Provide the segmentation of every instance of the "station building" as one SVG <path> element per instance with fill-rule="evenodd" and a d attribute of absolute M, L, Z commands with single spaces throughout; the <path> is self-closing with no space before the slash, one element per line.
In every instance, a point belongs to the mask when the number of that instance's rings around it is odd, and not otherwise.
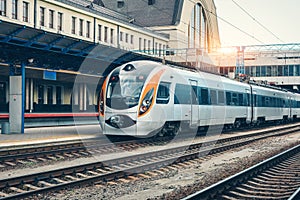
<path fill-rule="evenodd" d="M 261 84 L 268 84 L 277 86 L 298 92 L 300 88 L 300 44 L 296 43 L 292 43 L 290 44 L 279 44 L 261 45 L 257 45 L 238 47 L 231 47 L 225 48 L 217 54 L 211 56 L 219 70 L 219 73 L 227 76 L 233 79 L 240 75 L 247 76 L 248 79 Z"/>
<path fill-rule="evenodd" d="M 103 78 L 112 68 L 129 61 L 145 59 L 175 63 L 211 70 L 212 62 L 207 58 L 207 54 L 220 45 L 217 21 L 216 10 L 213 0 L 184 1 L 180 0 L 141 0 L 137 1 L 129 0 L 125 1 L 87 0 L 0 0 L 0 43 L 1 47 L 0 58 L 0 121 L 9 121 L 13 124 L 12 118 L 20 115 L 23 127 L 25 115 L 25 125 L 36 123 L 43 118 L 42 125 L 49 121 L 49 117 L 59 121 L 64 121 L 60 118 L 97 116 L 97 104 L 98 94 Z M 12 104 L 20 96 L 21 100 L 16 107 Z M 22 78 L 14 80 L 15 75 Z"/>

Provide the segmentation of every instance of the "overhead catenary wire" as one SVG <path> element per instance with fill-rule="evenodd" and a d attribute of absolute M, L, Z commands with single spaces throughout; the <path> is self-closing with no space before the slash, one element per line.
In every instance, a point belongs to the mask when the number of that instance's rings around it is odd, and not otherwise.
<path fill-rule="evenodd" d="M 270 30 L 265 26 L 261 23 L 254 17 L 241 6 L 235 1 L 233 0 L 231 1 L 244 12 L 258 24 L 264 29 L 272 35 L 281 42 L 284 43 L 286 43 L 282 40 L 277 36 Z"/>
<path fill-rule="evenodd" d="M 224 22 L 238 30 L 248 36 L 262 44 L 264 45 L 267 44 L 257 38 L 253 35 L 252 35 L 247 32 L 243 30 L 237 26 L 233 24 L 227 20 L 226 20 L 223 18 L 219 16 L 215 13 L 214 13 L 210 10 L 206 9 L 208 8 L 202 7 L 205 11 L 213 15 Z M 195 4 L 198 3 L 193 0 L 188 0 L 191 2 Z"/>
<path fill-rule="evenodd" d="M 255 40 L 264 45 L 266 44 L 266 43 L 260 40 L 253 35 L 252 35 L 247 32 L 243 30 L 237 26 L 233 24 L 227 20 L 219 16 L 215 13 L 214 13 L 210 10 L 209 10 L 206 8 L 202 6 L 203 9 L 208 13 L 213 15 L 224 22 L 238 30 L 249 37 Z M 164 11 L 160 8 L 154 5 L 152 5 L 154 8 L 170 16 L 171 16 L 170 14 Z M 188 25 L 190 24 L 184 21 L 181 20 L 179 21 L 186 25 Z M 198 3 L 193 0 L 187 0 L 189 1 L 193 3 L 193 4 L 197 4 Z M 142 1 L 146 2 L 148 1 L 144 0 Z M 212 38 L 215 39 L 217 38 Z M 200 33 L 199 31 L 198 33 Z"/>

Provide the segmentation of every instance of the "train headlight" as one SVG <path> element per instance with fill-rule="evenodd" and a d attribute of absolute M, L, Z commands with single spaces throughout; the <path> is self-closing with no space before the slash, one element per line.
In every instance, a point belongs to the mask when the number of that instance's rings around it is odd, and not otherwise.
<path fill-rule="evenodd" d="M 151 88 L 144 97 L 142 101 L 142 103 L 139 110 L 139 115 L 142 115 L 147 112 L 150 107 L 152 104 L 154 92 L 154 88 Z"/>
<path fill-rule="evenodd" d="M 143 101 L 143 106 L 148 106 L 150 103 L 151 102 L 147 99 Z"/>

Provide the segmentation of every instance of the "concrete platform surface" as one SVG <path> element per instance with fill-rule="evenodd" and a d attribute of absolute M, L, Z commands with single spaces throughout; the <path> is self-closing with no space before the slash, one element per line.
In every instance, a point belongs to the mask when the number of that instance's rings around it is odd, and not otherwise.
<path fill-rule="evenodd" d="M 69 126 L 47 127 L 29 128 L 25 128 L 25 134 L 18 133 L 20 134 L 0 134 L 0 147 L 20 146 L 33 144 L 37 144 L 53 142 L 57 142 L 77 140 L 83 140 L 98 137 L 102 135 L 102 131 L 99 125 L 79 125 L 75 126 Z"/>

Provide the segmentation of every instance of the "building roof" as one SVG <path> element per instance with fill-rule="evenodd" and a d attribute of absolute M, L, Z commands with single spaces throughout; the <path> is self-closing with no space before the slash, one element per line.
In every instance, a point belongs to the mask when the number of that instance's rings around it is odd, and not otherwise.
<path fill-rule="evenodd" d="M 102 0 L 105 7 L 111 9 L 129 16 L 134 19 L 134 23 L 138 25 L 146 27 L 157 26 L 161 26 L 174 25 L 179 22 L 183 5 L 183 0 L 152 0 L 153 4 L 149 5 L 150 0 Z"/>

